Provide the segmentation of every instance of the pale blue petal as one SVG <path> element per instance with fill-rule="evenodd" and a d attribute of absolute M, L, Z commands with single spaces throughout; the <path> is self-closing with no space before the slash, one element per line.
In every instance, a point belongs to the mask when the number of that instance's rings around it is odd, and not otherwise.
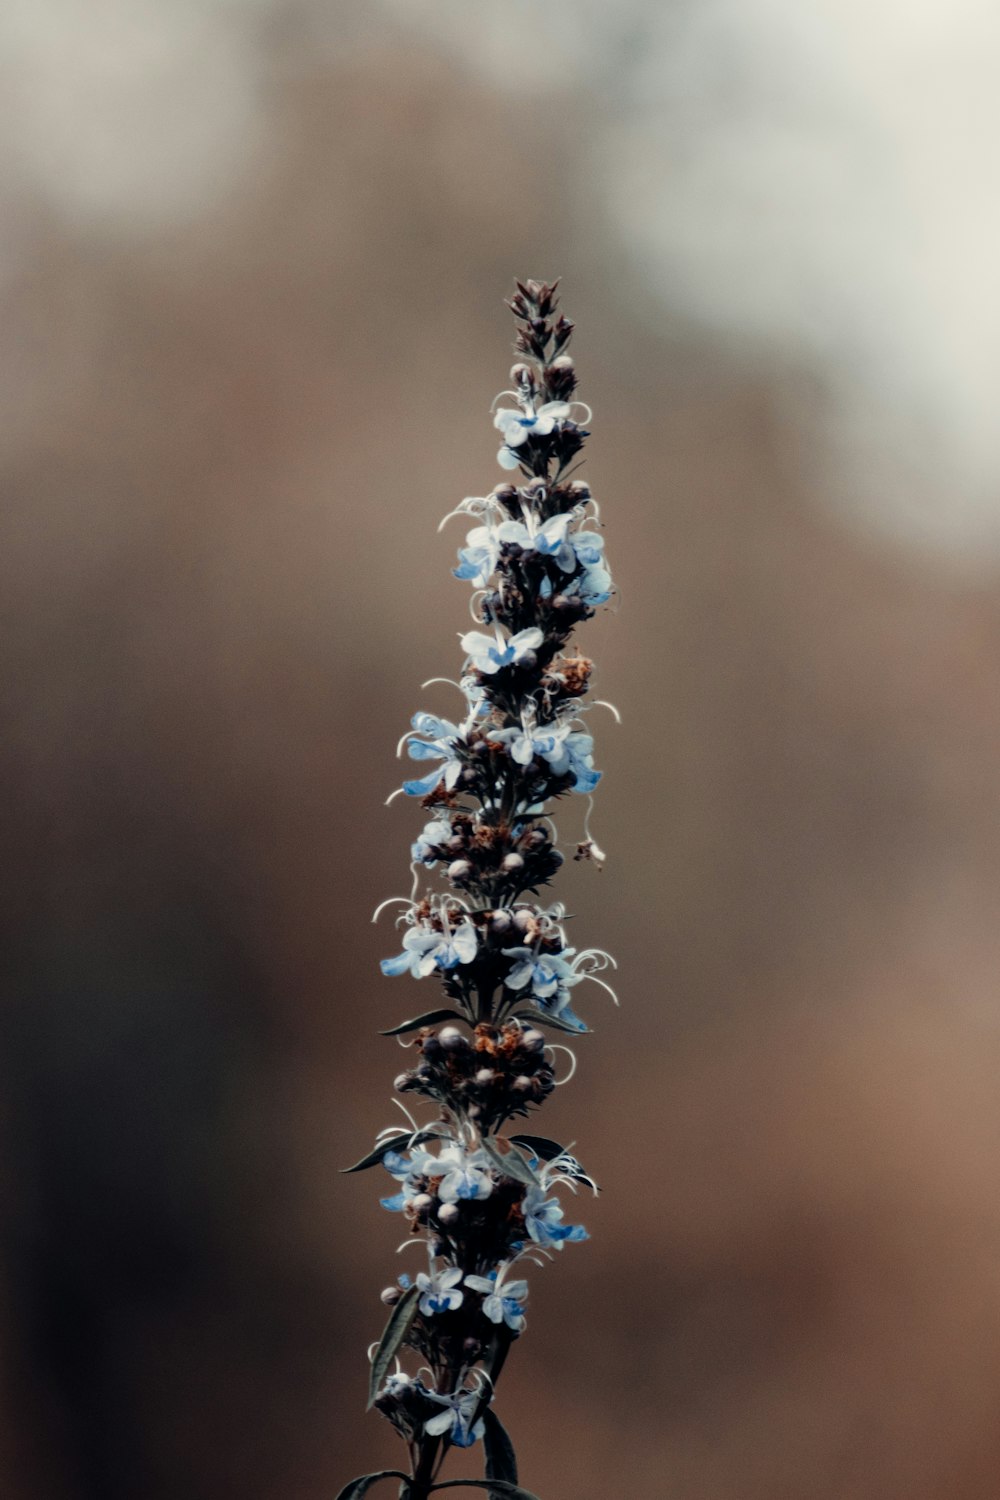
<path fill-rule="evenodd" d="M 578 769 L 576 773 L 576 778 L 572 790 L 579 793 L 589 793 L 594 790 L 602 778 L 602 773 L 596 770 Z"/>
<path fill-rule="evenodd" d="M 517 964 L 511 971 L 505 981 L 506 986 L 515 991 L 525 988 L 532 978 L 533 966 L 530 959 Z"/>
<path fill-rule="evenodd" d="M 476 955 L 478 946 L 476 930 L 472 923 L 463 923 L 456 930 L 453 941 L 453 947 L 461 962 L 466 963 L 472 962 Z"/>
<path fill-rule="evenodd" d="M 407 796 L 420 797 L 431 792 L 441 779 L 443 767 L 439 766 L 422 779 L 403 781 L 403 790 Z"/>
<path fill-rule="evenodd" d="M 435 743 L 429 744 L 419 739 L 411 739 L 407 742 L 409 757 L 415 760 L 440 759 L 445 757 L 447 752 L 441 749 L 439 745 Z"/>

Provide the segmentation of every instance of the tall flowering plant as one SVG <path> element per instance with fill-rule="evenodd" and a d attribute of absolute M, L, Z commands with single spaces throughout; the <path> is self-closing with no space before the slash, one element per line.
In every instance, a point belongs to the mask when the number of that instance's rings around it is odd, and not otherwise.
<path fill-rule="evenodd" d="M 370 1399 L 408 1446 L 409 1469 L 370 1473 L 348 1484 L 337 1500 L 360 1500 L 379 1480 L 398 1478 L 403 1500 L 422 1500 L 441 1489 L 470 1485 L 513 1500 L 534 1500 L 518 1481 L 513 1445 L 492 1406 L 497 1382 L 510 1348 L 526 1328 L 527 1267 L 540 1266 L 588 1234 L 581 1224 L 567 1222 L 562 1193 L 596 1187 L 569 1149 L 545 1136 L 506 1129 L 543 1103 L 555 1086 L 560 1053 L 572 1053 L 548 1034 L 585 1032 L 573 992 L 586 979 L 610 989 L 598 974 L 614 961 L 601 950 L 569 946 L 561 904 L 543 905 L 538 896 L 563 863 L 549 809 L 563 795 L 592 793 L 600 778 L 585 718 L 592 662 L 570 648 L 571 632 L 613 594 L 596 506 L 587 485 L 572 477 L 591 413 L 574 399 L 577 373 L 566 351 L 574 325 L 558 311 L 556 286 L 528 280 L 508 303 L 517 321 L 517 362 L 493 420 L 501 439 L 497 461 L 512 477 L 485 497 L 465 499 L 453 514 L 474 519 L 453 573 L 472 584 L 475 628 L 462 636 L 461 713 L 455 721 L 418 711 L 398 748 L 431 768 L 394 792 L 419 800 L 428 818 L 412 846 L 413 892 L 400 904 L 401 951 L 381 961 L 385 975 L 438 979 L 445 1003 L 387 1031 L 413 1050 L 413 1063 L 394 1080 L 397 1093 L 428 1101 L 422 1121 L 401 1102 L 407 1124 L 384 1130 L 372 1151 L 348 1171 L 381 1167 L 395 1183 L 381 1205 L 400 1215 L 426 1263 L 381 1293 L 390 1313 L 382 1338 L 371 1348 Z M 447 1452 L 483 1442 L 484 1478 L 439 1480 Z M 601 860 L 586 825 L 574 858 Z M 444 879 L 421 891 L 425 871 Z"/>

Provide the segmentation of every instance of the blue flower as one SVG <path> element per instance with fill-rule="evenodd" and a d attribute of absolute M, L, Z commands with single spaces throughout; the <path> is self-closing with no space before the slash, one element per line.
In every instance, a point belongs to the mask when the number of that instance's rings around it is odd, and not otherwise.
<path fill-rule="evenodd" d="M 458 1200 L 484 1200 L 492 1194 L 493 1182 L 484 1151 L 466 1152 L 459 1144 L 451 1144 L 442 1149 L 437 1159 L 427 1157 L 433 1164 L 430 1175 L 444 1174 L 436 1192 L 441 1202 L 454 1202 Z"/>
<path fill-rule="evenodd" d="M 427 823 L 411 847 L 411 857 L 414 863 L 420 863 L 431 868 L 441 858 L 436 851 L 452 837 L 452 828 L 448 819 L 438 817 Z"/>
<path fill-rule="evenodd" d="M 503 1262 L 497 1272 L 491 1273 L 489 1278 L 473 1275 L 467 1276 L 465 1282 L 467 1287 L 485 1294 L 482 1311 L 489 1320 L 498 1325 L 504 1323 L 515 1332 L 521 1332 L 527 1326 L 522 1306 L 528 1295 L 528 1283 L 524 1280 L 505 1282 L 506 1273 L 510 1268 L 510 1262 Z"/>
<path fill-rule="evenodd" d="M 567 596 L 577 594 L 588 606 L 595 606 L 604 603 L 610 598 L 613 586 L 610 573 L 606 567 L 599 564 L 584 569 L 583 573 L 568 586 L 564 591 Z"/>
<path fill-rule="evenodd" d="M 604 537 L 598 533 L 579 532 L 570 539 L 577 561 L 585 568 L 596 566 L 602 562 L 604 547 Z"/>
<path fill-rule="evenodd" d="M 410 757 L 415 760 L 438 759 L 443 763 L 419 780 L 404 781 L 403 790 L 409 796 L 425 796 L 443 780 L 447 790 L 453 790 L 464 766 L 457 747 L 462 736 L 459 728 L 451 722 L 423 712 L 417 712 L 411 720 L 413 732 L 404 737 Z M 418 739 L 416 735 L 427 735 L 428 740 Z"/>
<path fill-rule="evenodd" d="M 573 790 L 582 793 L 589 793 L 598 785 L 602 773 L 593 768 L 593 737 L 581 730 L 567 734 L 562 747 L 565 758 L 565 768 L 575 776 Z M 561 768 L 562 763 L 551 762 L 554 770 Z"/>
<path fill-rule="evenodd" d="M 445 971 L 474 960 L 478 946 L 476 930 L 470 920 L 460 921 L 453 934 L 447 929 L 439 931 L 422 922 L 412 927 L 403 938 L 403 952 L 394 958 L 382 959 L 380 968 L 388 976 L 398 976 L 408 971 L 416 978 L 426 977 L 436 968 Z"/>
<path fill-rule="evenodd" d="M 572 730 L 568 721 L 553 728 L 551 735 L 551 743 L 540 751 L 556 775 L 572 774 L 574 778 L 572 790 L 583 793 L 591 793 L 601 779 L 601 773 L 593 768 L 593 737 L 585 732 Z"/>
<path fill-rule="evenodd" d="M 530 1186 L 526 1191 L 521 1207 L 529 1235 L 542 1248 L 560 1248 L 565 1241 L 576 1242 L 590 1238 L 582 1225 L 566 1225 L 562 1224 L 563 1208 L 556 1197 L 545 1199 L 543 1187 Z"/>
<path fill-rule="evenodd" d="M 579 982 L 571 966 L 561 955 L 539 954 L 533 948 L 521 946 L 502 950 L 504 955 L 518 960 L 511 969 L 505 981 L 507 988 L 517 991 L 530 986 L 530 992 L 534 998 L 541 1000 L 551 999 L 558 989 Z M 572 954 L 575 950 L 565 950 Z"/>
<path fill-rule="evenodd" d="M 523 552 L 553 557 L 564 572 L 571 572 L 577 564 L 576 537 L 567 542 L 566 532 L 574 518 L 569 512 L 552 517 L 539 527 L 508 519 L 496 527 L 483 525 L 467 533 L 467 546 L 459 550 L 460 567 L 453 569 L 454 576 L 471 581 L 479 587 L 485 587 L 496 568 L 504 546 L 517 546 Z M 603 545 L 603 539 L 598 537 L 597 541 Z"/>
<path fill-rule="evenodd" d="M 491 675 L 508 666 L 515 664 L 543 643 L 543 633 L 537 626 L 519 632 L 505 641 L 499 629 L 492 638 L 481 632 L 468 632 L 461 637 L 460 643 L 475 668 L 482 674 Z"/>
<path fill-rule="evenodd" d="M 570 719 L 535 726 L 526 715 L 520 728 L 512 727 L 492 732 L 490 738 L 508 745 L 511 759 L 525 766 L 535 757 L 545 761 L 555 775 L 573 774 L 573 791 L 587 793 L 592 792 L 602 777 L 593 767 L 593 737 L 582 731 L 574 731 Z"/>
<path fill-rule="evenodd" d="M 517 991 L 526 990 L 540 1010 L 556 1017 L 582 1032 L 587 1029 L 584 1022 L 571 1010 L 569 1003 L 569 990 L 584 978 L 566 960 L 577 951 L 572 948 L 565 949 L 562 954 L 540 954 L 533 948 L 522 946 L 503 950 L 504 955 L 517 959 L 504 982 L 507 988 Z"/>
<path fill-rule="evenodd" d="M 470 580 L 480 587 L 484 587 L 495 570 L 500 556 L 501 542 L 497 531 L 485 525 L 473 529 L 467 535 L 467 546 L 459 551 L 460 566 L 452 571 L 455 577 Z"/>
<path fill-rule="evenodd" d="M 464 1293 L 457 1288 L 463 1277 L 463 1271 L 458 1267 L 448 1267 L 443 1270 L 417 1274 L 416 1283 L 422 1294 L 419 1300 L 419 1309 L 424 1315 L 429 1316 L 458 1308 L 464 1300 Z"/>
<path fill-rule="evenodd" d="M 440 1404 L 444 1409 L 424 1423 L 424 1431 L 432 1436 L 446 1436 L 451 1443 L 458 1447 L 470 1447 L 483 1436 L 485 1425 L 481 1418 L 470 1427 L 474 1414 L 480 1403 L 481 1397 L 479 1391 L 462 1391 L 452 1395 L 442 1395 L 428 1390 L 426 1394 L 430 1400 Z"/>
<path fill-rule="evenodd" d="M 402 1186 L 401 1190 L 393 1196 L 380 1199 L 381 1206 L 390 1211 L 396 1212 L 403 1211 L 412 1197 L 418 1192 L 422 1190 L 420 1180 L 425 1176 L 424 1161 L 430 1155 L 426 1151 L 416 1150 L 410 1157 L 395 1151 L 388 1151 L 382 1159 L 382 1165 Z"/>
<path fill-rule="evenodd" d="M 514 450 L 523 445 L 530 436 L 550 436 L 558 422 L 569 419 L 571 408 L 566 402 L 547 402 L 536 411 L 526 402 L 520 411 L 504 408 L 497 412 L 494 418 L 494 426 L 501 434 L 504 444 L 497 454 L 499 465 L 511 471 L 519 466 L 520 458 Z"/>

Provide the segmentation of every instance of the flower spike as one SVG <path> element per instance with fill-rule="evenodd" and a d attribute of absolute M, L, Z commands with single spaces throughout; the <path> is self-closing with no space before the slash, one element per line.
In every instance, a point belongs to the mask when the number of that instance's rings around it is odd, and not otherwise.
<path fill-rule="evenodd" d="M 529 1115 L 576 1072 L 576 1054 L 547 1034 L 588 1032 L 570 1003 L 585 978 L 614 993 L 596 973 L 615 964 L 602 949 L 570 947 L 564 929 L 565 907 L 538 900 L 563 863 L 552 814 L 559 799 L 581 793 L 588 807 L 574 858 L 604 861 L 588 827 L 594 791 L 601 779 L 583 714 L 589 706 L 615 707 L 588 697 L 592 663 L 569 645 L 574 629 L 615 595 L 596 503 L 587 484 L 573 477 L 592 411 L 575 398 L 577 372 L 566 350 L 575 325 L 558 311 L 557 284 L 518 281 L 509 305 L 517 321 L 517 362 L 491 410 L 505 479 L 486 496 L 467 496 L 440 524 L 462 514 L 473 519 L 452 573 L 470 586 L 474 629 L 458 633 L 462 660 L 458 678 L 431 678 L 459 690 L 466 703 L 456 722 L 419 710 L 396 751 L 431 766 L 392 793 L 420 801 L 425 821 L 411 836 L 412 896 L 382 902 L 374 916 L 399 903 L 402 951 L 381 958 L 384 975 L 438 980 L 446 1003 L 388 1030 L 412 1054 L 394 1089 L 431 1102 L 425 1125 L 397 1098 L 409 1127 L 390 1126 L 352 1171 L 381 1166 L 393 1182 L 380 1204 L 406 1221 L 410 1233 L 398 1249 L 417 1243 L 427 1256 L 427 1269 L 399 1279 L 380 1293 L 391 1314 L 382 1337 L 370 1352 L 372 1402 L 407 1444 L 411 1470 L 403 1486 L 409 1500 L 428 1500 L 449 1450 L 484 1443 L 486 1479 L 519 1496 L 512 1444 L 492 1409 L 496 1381 L 511 1346 L 527 1328 L 525 1267 L 550 1264 L 565 1245 L 587 1239 L 585 1226 L 565 1222 L 560 1190 L 595 1185 L 569 1149 L 543 1136 L 502 1134 L 509 1121 Z M 556 1053 L 569 1058 L 564 1078 L 555 1077 Z"/>

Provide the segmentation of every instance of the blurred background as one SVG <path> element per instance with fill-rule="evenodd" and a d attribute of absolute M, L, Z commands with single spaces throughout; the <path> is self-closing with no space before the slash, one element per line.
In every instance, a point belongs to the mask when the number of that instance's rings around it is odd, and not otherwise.
<path fill-rule="evenodd" d="M 621 1011 L 593 989 L 577 1078 L 538 1123 L 576 1148 L 605 1191 L 583 1215 L 594 1238 L 533 1279 L 529 1329 L 506 1370 L 498 1406 L 538 1495 L 696 1500 L 992 1500 L 1000 1490 L 1000 818 L 1000 354 L 997 11 L 982 0 L 814 0 L 557 0 L 489 6 L 470 0 L 14 0 L 0 11 L 0 227 L 5 929 L 0 1068 L 0 1475 L 6 1500 L 325 1500 L 353 1475 L 401 1461 L 388 1424 L 363 1414 L 367 1344 L 380 1333 L 399 1229 L 375 1202 L 388 1178 L 338 1176 L 391 1120 L 397 1044 L 375 1037 L 429 997 L 377 972 L 397 941 L 375 903 L 405 890 L 418 808 L 382 802 L 401 777 L 392 749 L 415 708 L 450 713 L 450 689 L 418 684 L 455 671 L 469 588 L 449 577 L 462 525 L 435 534 L 442 514 L 499 481 L 489 403 L 508 380 L 512 277 L 562 277 L 583 396 L 595 410 L 586 476 L 600 500 L 620 598 L 582 636 L 624 724 L 599 716 L 596 834 L 607 868 L 570 865 L 559 888 L 582 939 L 619 956 Z M 568 846 L 580 836 L 576 805 L 559 820 Z"/>

